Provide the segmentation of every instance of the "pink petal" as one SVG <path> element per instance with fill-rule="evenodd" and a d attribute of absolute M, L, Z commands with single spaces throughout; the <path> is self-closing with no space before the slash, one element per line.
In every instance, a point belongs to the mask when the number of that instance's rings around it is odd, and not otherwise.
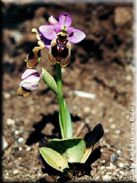
<path fill-rule="evenodd" d="M 24 83 L 20 83 L 20 87 L 21 86 L 26 89 L 32 91 L 37 89 L 38 87 L 38 85 L 31 85 L 28 83 L 22 84 Z"/>
<path fill-rule="evenodd" d="M 72 19 L 70 15 L 71 14 L 66 13 L 62 13 L 61 15 L 60 13 L 59 20 L 59 26 L 61 27 L 66 26 L 68 29 L 70 27 L 72 23 Z"/>
<path fill-rule="evenodd" d="M 67 33 L 68 35 L 72 34 L 72 33 L 74 29 L 75 28 L 72 27 L 68 28 Z"/>
<path fill-rule="evenodd" d="M 73 31 L 70 35 L 69 33 L 68 41 L 73 44 L 75 44 L 80 42 L 86 37 L 85 33 L 77 29 L 73 29 Z"/>
<path fill-rule="evenodd" d="M 51 15 L 48 20 L 48 21 L 50 25 L 54 25 L 58 23 L 58 21 L 53 17 L 55 16 Z"/>
<path fill-rule="evenodd" d="M 32 91 L 37 89 L 38 87 L 38 85 L 31 85 L 28 83 L 22 84 L 24 83 L 20 83 L 20 86 L 28 90 Z"/>
<path fill-rule="evenodd" d="M 22 81 L 29 83 L 36 84 L 39 82 L 40 78 L 40 76 L 32 75 L 27 78 Z"/>
<path fill-rule="evenodd" d="M 25 79 L 29 76 L 35 74 L 39 73 L 38 74 L 40 73 L 34 69 L 27 69 L 23 74 L 21 78 L 24 79 Z"/>
<path fill-rule="evenodd" d="M 37 89 L 40 78 L 40 77 L 32 75 L 23 80 L 20 84 L 20 86 L 24 87 L 24 88 L 29 90 L 33 90 Z"/>
<path fill-rule="evenodd" d="M 46 38 L 50 40 L 52 40 L 56 38 L 56 33 L 54 27 L 54 25 L 42 25 L 44 26 L 40 26 L 39 29 L 40 33 L 42 33 L 42 35 Z"/>
<path fill-rule="evenodd" d="M 55 24 L 54 27 L 55 32 L 57 33 L 61 32 L 61 26 L 60 28 L 59 24 Z"/>

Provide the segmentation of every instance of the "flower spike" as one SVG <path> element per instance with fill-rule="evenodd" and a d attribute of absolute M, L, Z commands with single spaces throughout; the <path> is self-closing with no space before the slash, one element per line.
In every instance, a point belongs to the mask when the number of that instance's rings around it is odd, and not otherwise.
<path fill-rule="evenodd" d="M 70 61 L 71 55 L 71 44 L 75 44 L 81 42 L 86 36 L 84 32 L 75 28 L 71 27 L 72 22 L 72 18 L 71 15 L 65 12 L 65 13 L 60 14 L 59 19 L 59 21 L 56 20 L 52 14 L 48 19 L 49 25 L 44 25 L 40 26 L 38 31 L 34 28 L 33 27 L 32 32 L 36 33 L 36 37 L 38 40 L 38 46 L 33 49 L 27 57 L 25 61 L 27 62 L 27 67 L 29 68 L 33 68 L 39 63 L 41 59 L 40 54 L 40 50 L 44 48 L 45 46 L 48 50 L 49 48 L 48 59 L 51 65 L 56 65 L 54 64 L 58 63 L 63 67 L 67 66 Z"/>

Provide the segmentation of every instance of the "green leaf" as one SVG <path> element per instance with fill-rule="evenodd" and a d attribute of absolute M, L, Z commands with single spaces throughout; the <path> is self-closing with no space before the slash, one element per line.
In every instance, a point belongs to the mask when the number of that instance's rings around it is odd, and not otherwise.
<path fill-rule="evenodd" d="M 69 138 L 67 137 L 72 137 L 73 135 L 73 131 L 71 118 L 69 110 L 66 104 L 65 100 L 64 99 L 64 104 L 66 111 L 66 137 Z"/>
<path fill-rule="evenodd" d="M 49 72 L 47 71 L 43 68 L 42 69 L 42 78 L 44 81 L 49 87 L 58 97 L 59 99 L 61 96 L 61 95 L 59 91 L 58 90 L 56 82 Z"/>
<path fill-rule="evenodd" d="M 91 148 L 86 148 L 85 152 L 81 160 L 81 163 L 85 163 L 89 157 L 93 149 L 93 147 L 89 147 Z"/>
<path fill-rule="evenodd" d="M 79 138 L 67 138 L 65 139 L 54 139 L 48 142 L 48 146 L 53 149 L 60 153 L 67 161 L 71 163 L 76 162 L 80 162 L 83 156 L 86 146 L 85 141 L 83 139 Z"/>
<path fill-rule="evenodd" d="M 59 117 L 59 121 L 61 128 L 61 133 L 63 138 L 68 138 L 73 136 L 73 131 L 71 118 L 68 107 L 67 106 L 65 100 L 62 99 L 62 105 L 60 105 Z M 65 117 L 65 121 L 62 120 L 64 119 L 62 115 L 66 116 Z"/>
<path fill-rule="evenodd" d="M 59 122 L 61 133 L 62 138 L 65 138 L 65 133 L 64 129 L 63 122 L 61 114 L 61 108 L 59 111 Z"/>
<path fill-rule="evenodd" d="M 69 168 L 68 163 L 61 154 L 50 148 L 44 147 L 40 147 L 42 148 L 39 148 L 40 153 L 44 159 L 50 166 L 59 171 L 64 172 L 62 171 L 66 168 Z"/>

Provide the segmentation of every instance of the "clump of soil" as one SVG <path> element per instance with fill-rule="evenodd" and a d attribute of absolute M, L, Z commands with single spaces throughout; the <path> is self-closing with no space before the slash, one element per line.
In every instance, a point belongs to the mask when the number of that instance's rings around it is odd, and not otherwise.
<path fill-rule="evenodd" d="M 32 3 L 2 3 L 3 32 L 2 36 L 3 52 L 2 58 L 3 72 L 3 135 L 8 145 L 3 152 L 2 161 L 2 170 L 3 181 L 10 182 L 36 182 L 45 181 L 54 182 L 57 178 L 42 171 L 43 164 L 41 162 L 40 156 L 38 148 L 40 140 L 45 137 L 49 140 L 53 138 L 59 138 L 60 134 L 58 122 L 58 114 L 59 106 L 54 94 L 41 80 L 38 90 L 31 93 L 30 97 L 24 98 L 17 96 L 16 91 L 19 85 L 22 73 L 27 69 L 24 60 L 31 49 L 38 44 L 35 35 L 31 30 L 33 27 L 37 28 L 41 25 L 47 24 L 48 17 L 52 15 L 56 18 L 63 12 L 68 12 L 72 17 L 72 26 L 85 32 L 87 37 L 79 44 L 73 45 L 71 53 L 71 61 L 69 65 L 62 69 L 63 75 L 63 89 L 64 97 L 69 108 L 72 117 L 74 133 L 77 133 L 77 136 L 82 137 L 98 123 L 102 123 L 105 133 L 103 137 L 98 144 L 101 149 L 101 157 L 92 164 L 91 176 L 74 177 L 72 181 L 107 181 L 131 181 L 131 176 L 130 143 L 130 136 L 131 132 L 130 123 L 130 113 L 131 107 L 134 107 L 134 93 L 133 88 L 134 80 L 133 43 L 133 3 L 102 3 L 104 4 L 96 3 Z M 49 64 L 47 58 L 48 50 L 44 49 L 41 51 L 42 59 L 36 69 L 41 72 L 42 66 L 55 77 L 55 68 Z M 94 97 L 90 99 L 78 96 L 76 91 L 83 91 L 94 95 Z"/>

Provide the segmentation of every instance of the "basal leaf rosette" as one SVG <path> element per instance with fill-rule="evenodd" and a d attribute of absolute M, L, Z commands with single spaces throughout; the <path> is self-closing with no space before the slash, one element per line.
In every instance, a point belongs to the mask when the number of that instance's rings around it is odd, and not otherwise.
<path fill-rule="evenodd" d="M 80 138 L 75 138 L 75 137 L 63 139 L 53 139 L 48 142 L 47 141 L 46 147 L 43 147 L 43 146 L 39 148 L 41 154 L 43 158 L 47 163 L 49 165 L 53 168 L 61 172 L 62 172 L 62 174 L 69 177 L 70 178 L 72 178 L 73 175 L 75 175 L 76 169 L 80 166 L 82 167 L 82 171 L 84 171 L 84 169 L 88 167 L 88 171 L 91 170 L 90 165 L 89 165 L 86 163 L 93 150 L 93 145 L 94 147 L 95 143 L 99 141 L 102 137 L 104 133 L 104 132 L 103 128 L 101 124 L 97 124 L 92 131 L 88 132 L 85 136 L 84 139 Z M 51 151 L 52 153 L 50 154 L 49 152 Z"/>

